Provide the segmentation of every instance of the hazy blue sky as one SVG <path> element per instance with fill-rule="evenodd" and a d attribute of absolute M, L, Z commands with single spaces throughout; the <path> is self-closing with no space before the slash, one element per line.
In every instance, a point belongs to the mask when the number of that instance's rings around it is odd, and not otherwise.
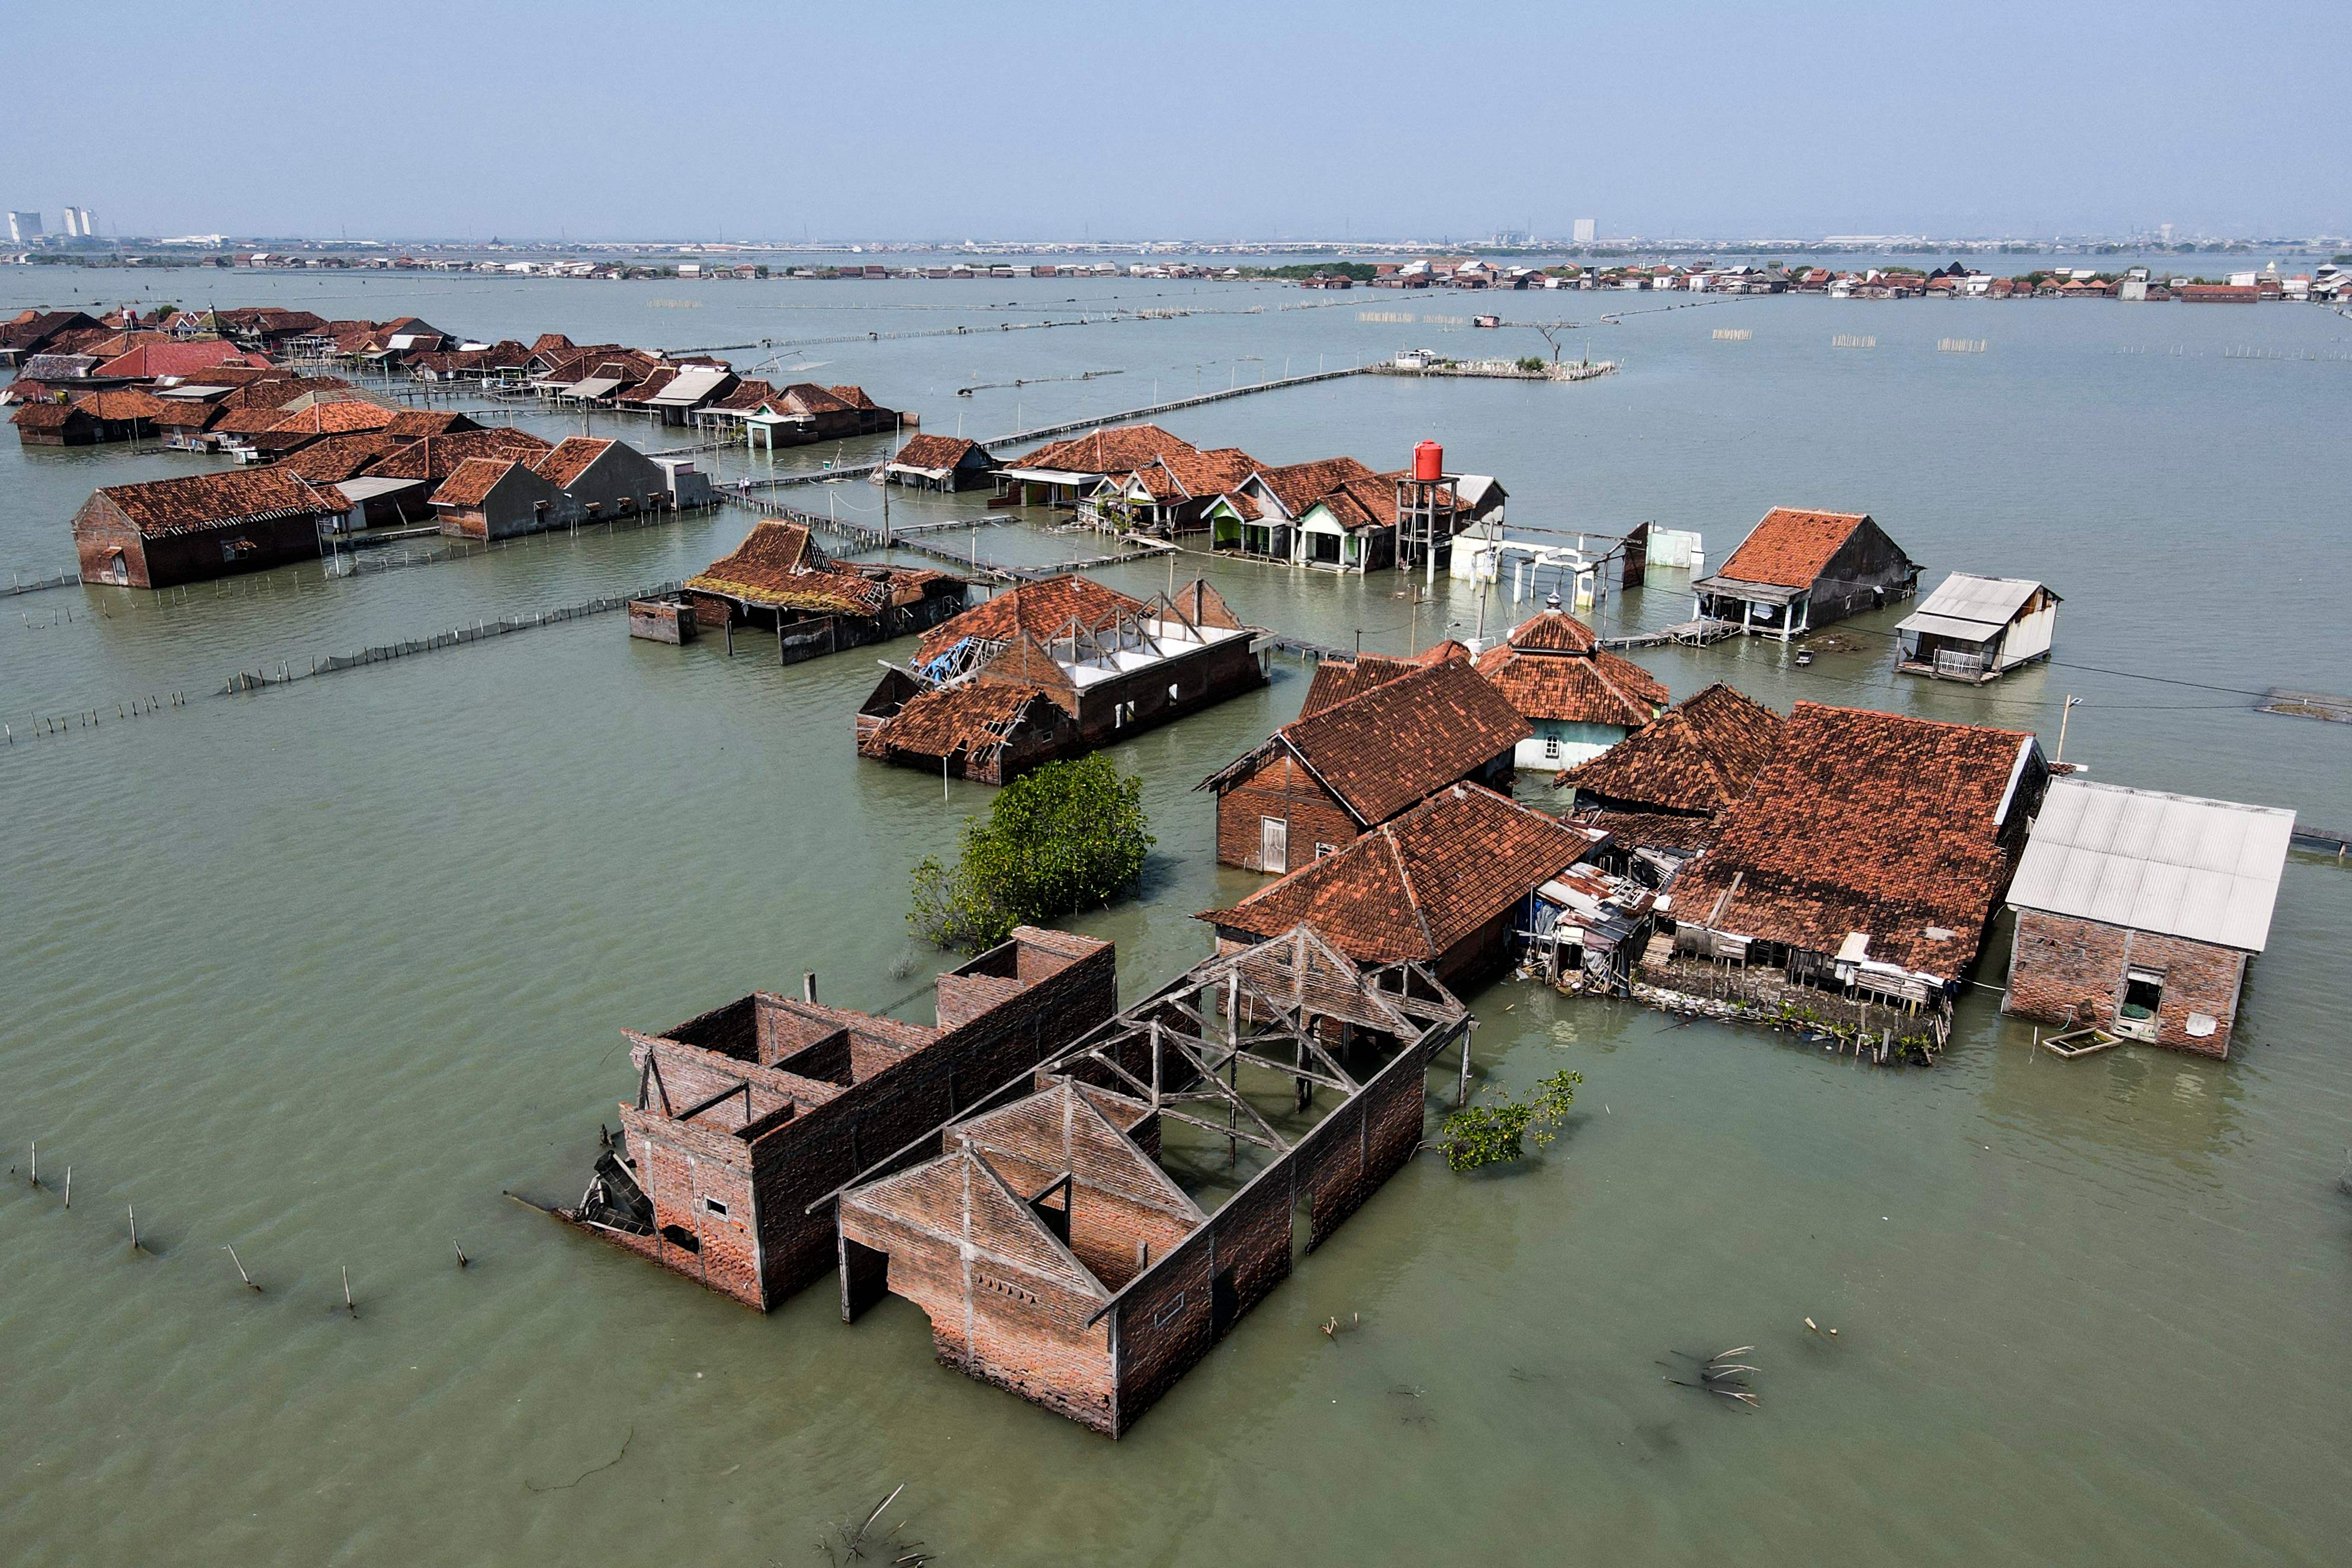
<path fill-rule="evenodd" d="M 105 232 L 666 237 L 1177 237 L 1479 235 L 1505 226 L 1555 234 L 1591 216 L 1605 236 L 2109 232 L 2169 221 L 2189 231 L 2299 235 L 2352 230 L 2352 32 L 2332 7 L 1958 0 L 1891 8 L 1615 0 L 1606 5 L 1229 0 L 1168 5 L 859 0 L 827 5 L 443 3 L 439 0 L 170 5 L 0 1 L 0 36 L 17 62 L 0 119 L 0 204 L 56 215 L 65 202 L 93 208 Z"/>

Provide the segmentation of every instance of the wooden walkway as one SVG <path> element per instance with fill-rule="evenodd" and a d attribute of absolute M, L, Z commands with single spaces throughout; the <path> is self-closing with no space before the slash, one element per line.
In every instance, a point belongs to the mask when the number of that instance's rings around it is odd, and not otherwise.
<path fill-rule="evenodd" d="M 1740 635 L 1744 629 L 1738 623 L 1713 618 L 1704 618 L 1674 625 L 1657 631 L 1599 639 L 1601 647 L 1613 651 L 1675 645 L 1687 646 L 1705 646 Z"/>

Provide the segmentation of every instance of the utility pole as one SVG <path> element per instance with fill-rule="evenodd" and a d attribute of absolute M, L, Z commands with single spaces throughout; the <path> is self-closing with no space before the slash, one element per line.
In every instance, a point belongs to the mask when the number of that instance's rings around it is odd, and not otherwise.
<path fill-rule="evenodd" d="M 2062 711 L 2061 732 L 2053 762 L 2062 762 L 2068 723 L 2071 717 L 2071 710 L 2082 700 L 2072 694 L 2067 694 Z"/>

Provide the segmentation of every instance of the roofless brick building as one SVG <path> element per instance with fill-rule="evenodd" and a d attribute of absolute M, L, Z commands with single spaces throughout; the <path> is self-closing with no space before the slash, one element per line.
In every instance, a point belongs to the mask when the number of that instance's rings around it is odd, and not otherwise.
<path fill-rule="evenodd" d="M 656 1036 L 624 1030 L 638 1078 L 635 1097 L 621 1105 L 622 1138 L 600 1161 L 582 1203 L 560 1216 L 764 1311 L 825 1272 L 837 1259 L 831 1195 L 861 1170 L 925 1135 L 1110 1018 L 1117 1003 L 1113 945 L 1069 933 L 1020 927 L 1006 943 L 938 978 L 935 1027 L 819 1005 L 811 975 L 799 1000 L 758 991 Z"/>
<path fill-rule="evenodd" d="M 937 1359 L 1109 1436 L 1121 1434 L 1291 1271 L 1296 1249 L 1318 1247 L 1417 1151 L 1424 1132 L 1427 1070 L 1447 1047 L 1467 1048 L 1469 1013 L 1417 963 L 1360 968 L 1305 926 L 1201 963 L 1045 1064 L 1013 1100 L 965 1117 L 839 1198 L 840 1269 L 844 1317 L 853 1319 L 889 1292 L 915 1301 L 930 1320 Z M 1221 1164 L 1222 1204 L 1171 1173 Z"/>

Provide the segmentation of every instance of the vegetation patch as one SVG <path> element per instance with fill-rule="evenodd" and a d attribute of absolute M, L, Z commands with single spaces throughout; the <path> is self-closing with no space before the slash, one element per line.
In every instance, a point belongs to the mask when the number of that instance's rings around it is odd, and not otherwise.
<path fill-rule="evenodd" d="M 1016 925 L 1045 923 L 1076 910 L 1099 907 L 1136 882 L 1154 839 L 1148 830 L 1139 775 L 1121 778 L 1106 755 L 1097 752 L 1075 760 L 1045 764 L 1000 791 L 986 818 L 966 821 L 960 857 L 952 865 L 928 856 L 914 868 L 909 925 L 918 935 L 941 948 L 978 953 L 1004 941 Z"/>

